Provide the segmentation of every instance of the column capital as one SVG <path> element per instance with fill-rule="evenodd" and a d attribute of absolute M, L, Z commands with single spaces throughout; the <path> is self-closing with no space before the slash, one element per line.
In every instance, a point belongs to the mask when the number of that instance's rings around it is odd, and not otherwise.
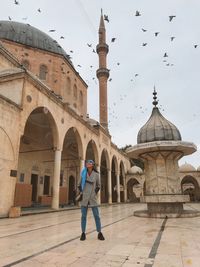
<path fill-rule="evenodd" d="M 53 147 L 52 149 L 54 152 L 57 151 L 61 151 L 62 153 L 62 148 L 57 147 Z"/>

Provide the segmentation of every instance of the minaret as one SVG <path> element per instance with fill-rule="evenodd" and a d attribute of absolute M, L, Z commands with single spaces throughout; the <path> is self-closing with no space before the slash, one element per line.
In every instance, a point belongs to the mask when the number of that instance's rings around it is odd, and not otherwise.
<path fill-rule="evenodd" d="M 104 23 L 103 13 L 101 8 L 101 14 L 99 30 L 99 43 L 96 47 L 96 50 L 99 56 L 99 68 L 96 73 L 97 77 L 99 80 L 99 109 L 100 123 L 107 131 L 108 129 L 108 125 L 107 104 L 107 81 L 109 77 L 109 70 L 107 69 L 107 65 L 106 60 L 109 49 L 108 45 L 106 43 L 106 31 Z"/>

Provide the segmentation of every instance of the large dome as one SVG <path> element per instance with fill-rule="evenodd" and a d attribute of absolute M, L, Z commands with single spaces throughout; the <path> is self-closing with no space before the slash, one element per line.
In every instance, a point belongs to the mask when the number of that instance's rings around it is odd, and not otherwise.
<path fill-rule="evenodd" d="M 25 45 L 35 48 L 41 49 L 47 51 L 61 55 L 63 55 L 71 64 L 70 58 L 61 46 L 53 39 L 50 36 L 34 27 L 27 24 L 11 21 L 0 21 L 0 39 L 3 39 L 11 41 Z"/>
<path fill-rule="evenodd" d="M 157 94 L 154 90 L 154 100 L 153 104 L 155 105 L 152 111 L 152 113 L 149 119 L 146 123 L 140 130 L 137 137 L 137 142 L 138 144 L 156 141 L 168 141 L 172 140 L 174 141 L 181 140 L 181 135 L 179 131 L 176 126 L 163 117 L 159 110 L 156 106 L 158 102 L 156 100 L 156 94 Z"/>

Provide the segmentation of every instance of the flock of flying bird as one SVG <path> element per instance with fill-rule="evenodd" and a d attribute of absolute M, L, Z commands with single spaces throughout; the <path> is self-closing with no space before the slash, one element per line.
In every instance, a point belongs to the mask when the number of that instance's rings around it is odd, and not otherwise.
<path fill-rule="evenodd" d="M 110 121 L 109 119 L 109 124 L 118 119 L 117 110 L 117 106 L 118 106 L 120 102 L 124 101 L 124 100 L 127 96 L 125 93 L 124 95 L 120 95 L 118 100 L 112 103 L 111 104 L 108 111 L 109 111 L 109 115 Z M 145 113 L 149 110 L 147 108 L 143 108 L 143 107 L 139 105 L 135 105 L 134 109 L 141 113 Z M 174 64 L 167 62 L 167 58 L 169 57 L 168 52 L 165 52 L 163 56 L 163 62 L 164 62 L 166 66 L 173 66 Z M 93 47 L 93 43 L 86 43 L 87 47 L 90 48 L 92 53 L 96 53 L 96 51 Z M 176 17 L 176 15 L 169 15 L 168 17 L 170 24 Z M 126 120 L 130 121 L 134 120 L 134 119 L 133 115 L 126 115 Z M 108 24 L 110 21 L 110 19 L 108 15 L 104 15 L 104 19 Z M 140 11 L 136 10 L 135 15 L 136 17 L 140 17 L 142 15 Z M 133 82 L 135 78 L 139 76 L 139 73 L 135 73 L 133 78 L 130 79 L 131 82 Z M 115 42 L 117 38 L 116 37 L 112 37 L 110 41 L 110 43 L 114 43 Z M 70 55 L 68 55 L 71 60 L 72 58 L 72 54 L 75 52 L 72 50 L 70 50 Z M 145 48 L 148 44 L 147 42 L 143 42 L 141 46 Z M 160 32 L 156 31 L 158 32 L 154 32 L 154 36 L 157 37 L 160 35 Z M 174 41 L 176 37 L 171 35 L 170 40 L 172 42 Z M 14 4 L 16 5 L 20 5 L 19 1 L 15 0 L 14 0 Z M 53 33 L 57 31 L 54 29 L 50 29 L 48 32 Z M 148 30 L 144 28 L 141 28 L 142 32 L 146 33 Z M 95 76 L 91 79 L 97 84 L 97 80 Z M 38 8 L 37 11 L 38 13 L 42 13 L 42 12 L 41 8 Z M 65 39 L 65 36 L 61 35 L 59 39 Z M 163 111 L 165 110 L 163 108 L 160 104 L 159 108 Z M 194 45 L 195 50 L 198 46 L 198 44 L 194 44 Z M 78 63 L 77 67 L 80 68 L 83 66 L 79 64 Z M 119 66 L 121 62 L 116 62 L 117 66 Z M 112 77 L 110 77 L 108 81 L 110 82 L 112 81 Z M 23 19 L 25 21 L 29 18 L 25 17 Z M 91 65 L 90 66 L 91 71 L 93 67 L 92 65 Z M 10 16 L 9 15 L 9 20 L 12 20 Z M 87 83 L 89 83 L 89 80 L 86 80 Z M 62 65 L 61 68 L 62 70 Z M 119 103 L 117 102 L 120 101 Z"/>

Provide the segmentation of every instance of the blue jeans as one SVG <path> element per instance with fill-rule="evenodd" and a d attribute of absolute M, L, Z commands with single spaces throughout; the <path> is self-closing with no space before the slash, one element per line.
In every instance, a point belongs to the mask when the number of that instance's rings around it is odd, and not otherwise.
<path fill-rule="evenodd" d="M 97 232 L 101 232 L 101 223 L 99 214 L 98 207 L 94 206 L 96 207 L 91 207 L 92 209 L 93 215 L 95 220 L 96 226 L 96 228 Z M 82 205 L 81 210 L 82 215 L 81 218 L 81 226 L 82 232 L 85 232 L 86 230 L 87 213 L 88 207 L 83 207 Z"/>

